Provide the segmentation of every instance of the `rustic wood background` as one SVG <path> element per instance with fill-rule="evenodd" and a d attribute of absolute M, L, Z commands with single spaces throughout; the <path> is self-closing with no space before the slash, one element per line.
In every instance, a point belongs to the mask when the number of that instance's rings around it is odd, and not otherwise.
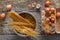
<path fill-rule="evenodd" d="M 14 33 L 15 32 L 11 30 L 7 24 L 3 24 L 3 26 L 0 26 L 0 40 L 60 40 L 60 34 L 48 35 L 43 35 L 39 34 L 37 37 L 37 38 L 24 37 L 19 36 Z M 13 6 L 12 10 L 14 10 L 18 12 L 23 12 L 24 11 L 29 12 L 36 16 L 37 24 L 38 22 L 38 27 L 40 27 L 39 23 L 40 21 L 40 12 L 36 12 L 36 10 L 29 10 L 27 7 L 27 5 L 33 2 L 34 1 L 36 1 L 34 0 L 0 0 L 0 13 L 3 11 L 1 10 L 6 11 L 5 8 L 6 5 L 11 4 Z M 43 4 L 45 0 L 36 0 L 38 2 L 36 3 L 40 3 L 43 7 Z M 54 5 L 54 6 L 58 5 L 56 6 L 59 7 L 59 5 L 55 4 L 59 2 L 56 0 L 57 1 L 53 0 L 52 1 L 52 2 Z M 8 20 L 7 16 L 6 19 L 3 21 L 5 22 L 9 21 Z M 38 30 L 40 30 L 39 28 Z M 40 33 L 40 32 L 39 31 L 39 33 Z"/>

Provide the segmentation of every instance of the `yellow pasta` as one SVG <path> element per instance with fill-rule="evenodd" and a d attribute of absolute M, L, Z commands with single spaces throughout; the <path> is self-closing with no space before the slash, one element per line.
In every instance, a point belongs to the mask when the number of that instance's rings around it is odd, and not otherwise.
<path fill-rule="evenodd" d="M 31 23 L 29 22 L 31 21 L 26 20 L 28 19 L 25 19 L 17 13 L 13 11 L 12 12 L 8 12 L 8 16 L 14 20 L 20 22 L 24 22 L 29 24 L 32 25 L 33 28 L 35 26 Z"/>
<path fill-rule="evenodd" d="M 20 33 L 25 34 L 29 36 L 33 36 L 37 35 L 37 32 L 36 32 L 31 29 L 24 26 L 20 26 L 14 25 L 12 26 L 11 26 L 14 30 Z"/>
<path fill-rule="evenodd" d="M 28 24 L 29 23 L 17 22 L 8 22 L 8 24 L 12 25 L 16 25 L 25 26 L 31 28 L 32 28 L 32 25 Z"/>

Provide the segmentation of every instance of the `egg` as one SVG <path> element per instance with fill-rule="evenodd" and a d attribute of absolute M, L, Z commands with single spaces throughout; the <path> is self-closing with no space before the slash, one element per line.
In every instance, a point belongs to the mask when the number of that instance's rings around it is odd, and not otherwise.
<path fill-rule="evenodd" d="M 60 12 L 57 12 L 56 15 L 59 19 L 60 17 Z"/>
<path fill-rule="evenodd" d="M 7 5 L 6 8 L 9 12 L 12 8 L 12 5 Z"/>
<path fill-rule="evenodd" d="M 49 0 L 47 0 L 45 3 L 45 7 L 49 7 L 51 3 Z"/>
<path fill-rule="evenodd" d="M 53 22 L 54 24 L 55 18 L 51 18 L 51 22 Z"/>
<path fill-rule="evenodd" d="M 50 10 L 50 8 L 45 8 L 45 12 L 49 12 Z"/>
<path fill-rule="evenodd" d="M 28 8 L 31 9 L 32 9 L 32 5 L 30 4 L 28 4 Z"/>
<path fill-rule="evenodd" d="M 48 18 L 46 18 L 46 22 L 49 22 L 51 20 Z"/>
<path fill-rule="evenodd" d="M 49 11 L 54 12 L 55 10 L 55 8 L 53 7 L 49 9 L 51 10 Z"/>
<path fill-rule="evenodd" d="M 4 19 L 6 15 L 7 14 L 3 13 L 0 15 L 1 19 Z"/>

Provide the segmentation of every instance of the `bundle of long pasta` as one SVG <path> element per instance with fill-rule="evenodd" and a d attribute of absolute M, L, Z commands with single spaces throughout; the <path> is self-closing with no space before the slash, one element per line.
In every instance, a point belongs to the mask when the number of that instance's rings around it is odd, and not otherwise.
<path fill-rule="evenodd" d="M 36 32 L 30 28 L 28 28 L 24 26 L 21 26 L 13 25 L 11 26 L 16 32 L 24 34 L 28 36 L 33 36 L 37 35 L 37 32 Z"/>
<path fill-rule="evenodd" d="M 31 22 L 26 19 L 25 19 L 17 13 L 13 11 L 9 12 L 8 11 L 8 16 L 13 19 L 13 20 L 18 22 L 22 22 L 30 24 L 33 29 L 34 27 L 34 26 Z"/>
<path fill-rule="evenodd" d="M 22 26 L 31 27 L 33 26 L 27 23 L 19 22 L 8 22 L 8 24 L 13 25 L 17 25 Z"/>
<path fill-rule="evenodd" d="M 13 11 L 14 12 L 8 12 L 8 16 L 12 19 L 14 20 L 10 22 L 7 23 L 12 27 L 10 28 L 12 28 L 18 33 L 27 34 L 25 35 L 32 36 L 37 35 L 37 32 L 33 30 L 34 26 L 31 22 L 26 19 L 25 19 L 17 13 Z"/>

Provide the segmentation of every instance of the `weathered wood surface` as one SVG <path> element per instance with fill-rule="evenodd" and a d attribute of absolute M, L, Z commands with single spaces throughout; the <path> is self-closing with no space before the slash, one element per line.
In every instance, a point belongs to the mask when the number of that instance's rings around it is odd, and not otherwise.
<path fill-rule="evenodd" d="M 50 35 L 46 36 L 48 35 L 39 35 L 38 34 L 37 39 L 28 37 L 23 38 L 25 37 L 21 37 L 15 34 L 14 31 L 11 30 L 11 28 L 8 28 L 10 27 L 6 24 L 4 24 L 4 25 L 0 27 L 0 40 L 60 40 L 60 35 L 59 34 L 57 35 L 58 34 Z M 5 10 L 6 12 L 5 7 L 7 4 L 12 4 L 13 8 L 12 10 L 18 11 L 22 11 L 20 12 L 25 11 L 26 11 L 31 13 L 36 16 L 37 21 L 38 25 L 38 28 L 36 29 L 41 30 L 39 29 L 40 25 L 39 27 L 40 16 L 40 13 L 35 11 L 35 10 L 30 11 L 27 7 L 27 5 L 34 1 L 35 0 L 0 0 L 0 13 L 3 8 L 4 12 Z M 42 3 L 46 0 L 38 0 L 36 1 L 42 5 L 44 4 Z M 6 22 L 8 20 L 7 16 L 4 22 Z M 53 1 L 53 3 L 54 3 L 54 2 Z"/>

